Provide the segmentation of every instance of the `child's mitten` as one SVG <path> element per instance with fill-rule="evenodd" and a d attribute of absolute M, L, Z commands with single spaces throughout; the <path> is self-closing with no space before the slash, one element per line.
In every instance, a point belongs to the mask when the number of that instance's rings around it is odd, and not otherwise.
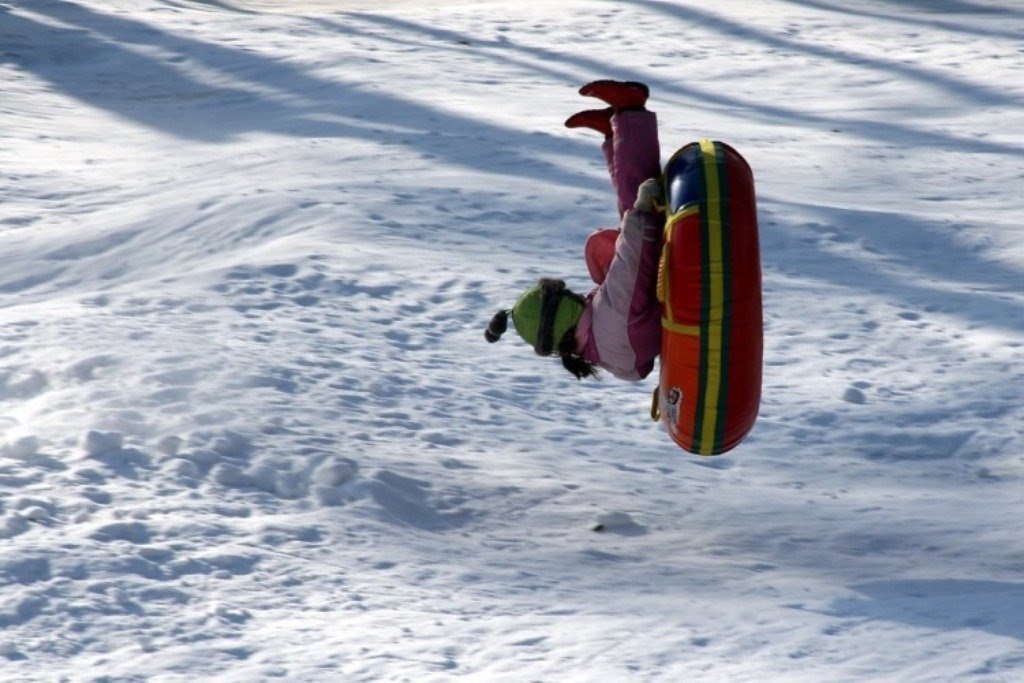
<path fill-rule="evenodd" d="M 634 208 L 640 211 L 651 213 L 660 212 L 664 210 L 664 196 L 661 184 L 659 180 L 655 178 L 650 178 L 645 181 L 639 186 L 635 203 Z"/>

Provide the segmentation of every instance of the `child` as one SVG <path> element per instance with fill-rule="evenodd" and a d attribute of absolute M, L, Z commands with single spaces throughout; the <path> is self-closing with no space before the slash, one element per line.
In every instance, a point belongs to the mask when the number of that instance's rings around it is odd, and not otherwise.
<path fill-rule="evenodd" d="M 564 367 L 578 379 L 595 375 L 599 367 L 624 380 L 639 380 L 650 374 L 661 346 L 661 310 L 655 294 L 661 235 L 664 224 L 661 186 L 657 179 L 661 172 L 656 115 L 644 108 L 650 91 L 643 83 L 600 80 L 584 85 L 579 94 L 596 97 L 609 105 L 606 109 L 581 111 L 564 122 L 568 128 L 589 128 L 604 134 L 603 150 L 617 199 L 620 222 L 620 230 L 600 230 L 590 235 L 584 248 L 587 267 L 597 287 L 584 297 L 568 289 L 562 280 L 544 278 L 523 293 L 510 310 L 501 310 L 493 317 L 484 335 L 489 342 L 496 342 L 506 329 L 510 315 L 518 333 L 540 356 L 559 354 Z"/>

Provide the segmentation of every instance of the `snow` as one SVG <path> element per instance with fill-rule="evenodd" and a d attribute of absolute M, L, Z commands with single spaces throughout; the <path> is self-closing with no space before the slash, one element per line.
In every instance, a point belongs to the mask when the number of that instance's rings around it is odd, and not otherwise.
<path fill-rule="evenodd" d="M 7 681 L 449 681 L 1007 681 L 1024 679 L 1024 457 L 1024 231 L 1020 231 L 1024 113 L 1024 10 L 996 0 L 840 0 L 413 2 L 242 0 L 3 0 L 0 5 L 0 484 L 0 679 Z M 765 288 L 766 356 L 763 412 L 751 436 L 730 455 L 704 459 L 681 452 L 647 416 L 654 382 L 577 381 L 512 336 L 488 346 L 481 335 L 491 315 L 542 274 L 564 277 L 578 291 L 588 287 L 580 246 L 591 229 L 615 224 L 614 205 L 594 135 L 561 127 L 568 114 L 593 105 L 574 90 L 595 76 L 647 81 L 660 118 L 663 153 L 704 136 L 728 141 L 750 160 L 758 186 Z"/>

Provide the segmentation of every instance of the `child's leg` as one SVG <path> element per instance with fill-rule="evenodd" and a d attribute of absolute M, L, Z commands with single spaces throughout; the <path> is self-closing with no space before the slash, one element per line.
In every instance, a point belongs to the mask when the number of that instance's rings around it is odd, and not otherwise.
<path fill-rule="evenodd" d="M 608 172 L 613 188 L 616 188 L 615 178 L 616 174 L 615 167 L 615 157 L 613 135 L 607 135 L 602 143 L 601 149 L 605 159 Z M 617 202 L 619 208 L 619 217 L 621 218 L 623 212 L 621 208 L 621 201 Z"/>
<path fill-rule="evenodd" d="M 649 178 L 660 176 L 661 172 L 657 120 L 655 113 L 644 110 L 618 112 L 612 116 L 613 135 L 610 139 L 606 139 L 603 148 L 613 186 L 617 194 L 618 208 L 620 216 L 633 207 L 640 184 Z"/>
<path fill-rule="evenodd" d="M 612 119 L 616 112 L 612 107 L 599 110 L 595 109 L 581 111 L 569 117 L 564 124 L 567 128 L 588 128 L 600 133 L 605 137 L 602 145 L 602 151 L 604 155 L 609 175 L 614 179 L 613 148 L 612 140 L 613 132 Z"/>

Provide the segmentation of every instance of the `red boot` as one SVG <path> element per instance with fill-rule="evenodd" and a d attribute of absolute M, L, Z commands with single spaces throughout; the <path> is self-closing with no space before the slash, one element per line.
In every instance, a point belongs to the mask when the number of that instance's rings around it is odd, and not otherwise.
<path fill-rule="evenodd" d="M 643 83 L 631 81 L 617 81 L 604 79 L 591 82 L 583 86 L 579 91 L 581 95 L 595 97 L 605 102 L 618 111 L 643 109 L 649 95 L 649 87 Z"/>
<path fill-rule="evenodd" d="M 565 122 L 566 128 L 590 128 L 608 137 L 612 135 L 612 128 L 611 119 L 616 111 L 611 107 L 601 110 L 587 110 L 579 112 L 569 117 Z"/>

